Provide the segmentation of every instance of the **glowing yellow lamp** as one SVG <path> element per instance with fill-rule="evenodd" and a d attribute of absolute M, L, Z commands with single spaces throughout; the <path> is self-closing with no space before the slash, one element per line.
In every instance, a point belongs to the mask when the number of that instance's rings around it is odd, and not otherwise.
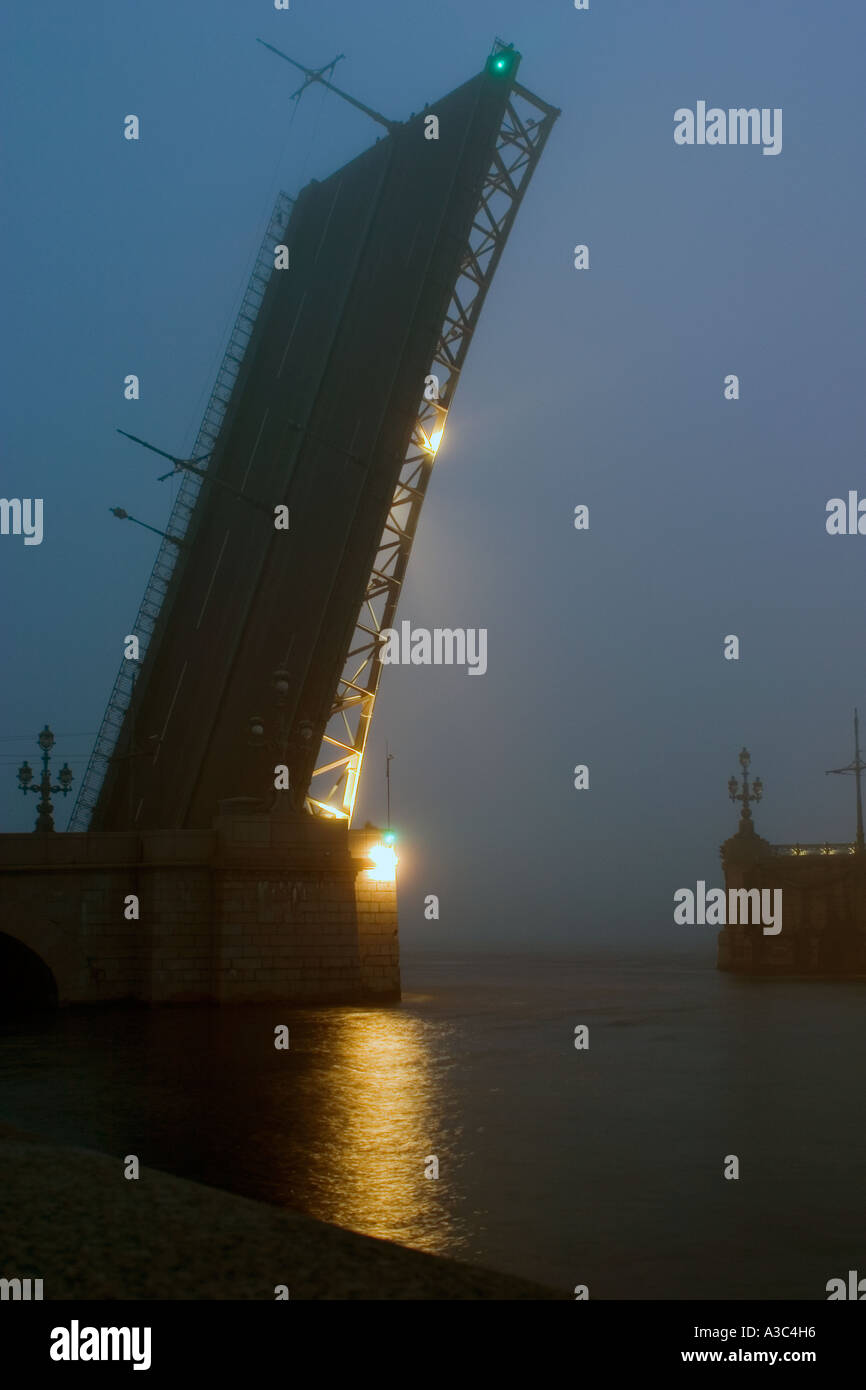
<path fill-rule="evenodd" d="M 374 867 L 365 871 L 367 877 L 382 882 L 395 882 L 398 859 L 395 848 L 378 842 L 367 851 L 367 857 L 374 861 Z"/>
<path fill-rule="evenodd" d="M 434 426 L 429 435 L 419 422 L 416 427 L 418 437 L 422 447 L 435 457 L 443 438 L 446 416 L 446 411 L 439 407 L 433 422 Z"/>

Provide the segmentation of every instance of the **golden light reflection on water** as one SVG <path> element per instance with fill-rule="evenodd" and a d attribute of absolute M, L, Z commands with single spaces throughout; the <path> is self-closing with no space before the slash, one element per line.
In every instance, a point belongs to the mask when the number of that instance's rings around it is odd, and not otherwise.
<path fill-rule="evenodd" d="M 356 1009 L 329 1016 L 327 1029 L 316 1033 L 302 1073 L 302 1090 L 310 1089 L 311 1114 L 305 1126 L 306 1156 L 310 1165 L 303 1206 L 312 1216 L 338 1225 L 435 1252 L 453 1254 L 464 1243 L 454 1207 L 457 1200 L 455 1132 L 448 1132 L 441 1089 L 423 1023 L 396 1009 Z M 425 1159 L 437 1154 L 442 1172 L 438 1180 L 425 1178 Z"/>
<path fill-rule="evenodd" d="M 468 1208 L 466 1177 L 474 1165 L 461 1124 L 463 1103 L 452 1073 L 465 1059 L 459 1028 L 444 1018 L 418 1017 L 419 995 L 409 1007 L 277 1007 L 266 1005 L 219 1009 L 141 1010 L 65 1019 L 61 1064 L 53 1033 L 32 1043 L 17 1081 L 21 1107 L 3 1118 L 32 1127 L 34 1055 L 47 1078 L 40 1092 L 40 1131 L 109 1152 L 147 1151 L 150 1165 L 211 1186 L 291 1209 L 357 1231 L 452 1257 L 474 1258 L 478 1252 L 462 1215 Z M 75 1057 L 87 1082 L 71 1101 L 67 1054 Z M 425 1179 L 425 1159 L 435 1153 L 442 1173 L 438 1180 Z M 274 1049 L 277 1025 L 290 1026 L 289 1050 Z"/>

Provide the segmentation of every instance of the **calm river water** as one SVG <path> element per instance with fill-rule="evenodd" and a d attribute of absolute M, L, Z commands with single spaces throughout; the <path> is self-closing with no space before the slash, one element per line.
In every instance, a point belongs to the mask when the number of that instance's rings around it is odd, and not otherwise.
<path fill-rule="evenodd" d="M 716 973 L 710 960 L 623 959 L 607 955 L 506 957 L 428 953 L 404 961 L 404 1003 L 392 1008 L 111 1009 L 97 1014 L 70 1013 L 0 1033 L 0 1119 L 63 1141 L 122 1155 L 135 1152 L 144 1164 L 304 1212 L 347 1227 L 569 1288 L 585 1282 L 592 1298 L 824 1298 L 827 1279 L 866 1267 L 864 1079 L 866 1075 L 866 984 L 741 979 Z M 274 1026 L 284 1022 L 292 1032 L 289 1052 L 273 1049 Z M 739 1180 L 722 1177 L 727 1154 L 739 1158 Z M 589 1026 L 589 1050 L 573 1047 L 577 1024 Z M 439 1180 L 424 1177 L 431 1155 L 439 1158 Z"/>

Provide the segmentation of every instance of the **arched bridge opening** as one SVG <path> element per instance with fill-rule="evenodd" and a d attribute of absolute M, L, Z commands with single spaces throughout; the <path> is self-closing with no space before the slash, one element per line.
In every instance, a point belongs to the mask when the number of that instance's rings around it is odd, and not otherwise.
<path fill-rule="evenodd" d="M 32 950 L 16 938 L 0 932 L 0 1022 L 58 1008 L 58 989 L 53 973 L 46 963 Z"/>

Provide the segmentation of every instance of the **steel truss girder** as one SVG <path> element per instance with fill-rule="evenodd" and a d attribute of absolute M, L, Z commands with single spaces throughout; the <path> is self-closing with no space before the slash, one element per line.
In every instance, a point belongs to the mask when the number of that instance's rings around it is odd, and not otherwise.
<path fill-rule="evenodd" d="M 433 422 L 443 428 L 480 313 L 519 206 L 559 111 L 514 82 L 510 94 L 429 370 L 441 378 L 439 401 L 420 400 L 415 426 L 396 484 L 381 539 L 348 648 L 315 763 L 306 803 L 313 814 L 352 821 L 363 760 L 382 670 L 380 632 L 393 627 L 403 581 L 435 457 L 435 449 L 429 447 Z M 333 759 L 333 748 L 343 749 L 343 756 Z"/>

